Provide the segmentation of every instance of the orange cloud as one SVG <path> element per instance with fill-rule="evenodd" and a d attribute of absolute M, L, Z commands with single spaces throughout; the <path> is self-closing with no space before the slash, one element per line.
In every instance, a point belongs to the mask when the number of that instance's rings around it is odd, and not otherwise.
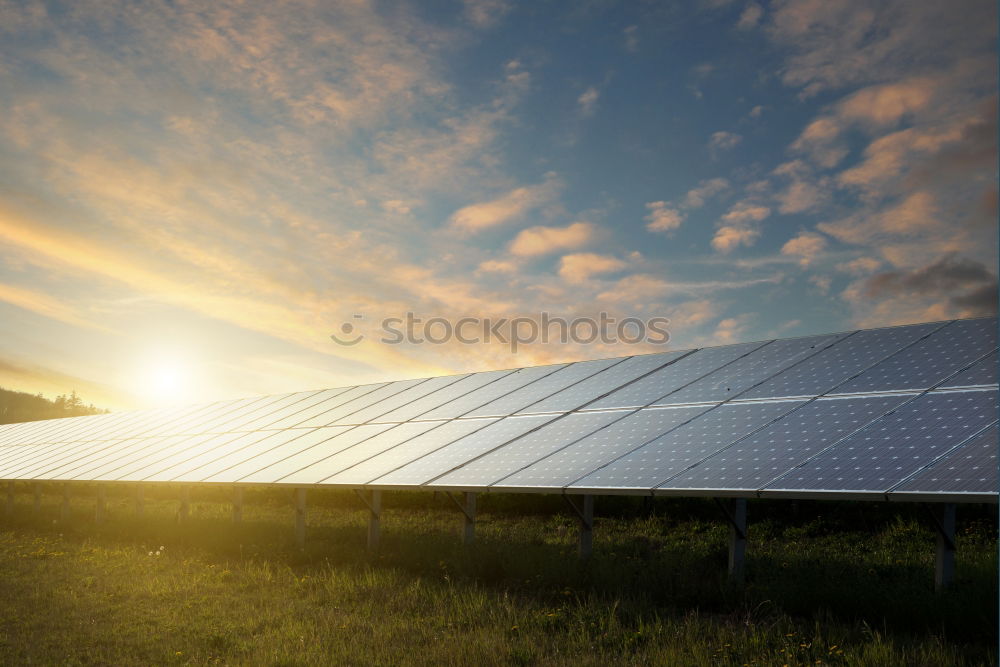
<path fill-rule="evenodd" d="M 555 251 L 579 248 L 592 240 L 597 232 L 596 226 L 587 222 L 576 222 L 564 227 L 546 227 L 542 226 L 532 227 L 521 231 L 510 244 L 510 252 L 517 256 L 536 256 L 550 253 Z"/>

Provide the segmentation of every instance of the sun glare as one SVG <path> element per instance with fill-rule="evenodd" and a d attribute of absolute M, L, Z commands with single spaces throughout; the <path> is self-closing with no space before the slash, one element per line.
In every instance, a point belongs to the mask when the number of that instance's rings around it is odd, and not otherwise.
<path fill-rule="evenodd" d="M 158 353 L 149 356 L 139 366 L 136 379 L 137 392 L 145 402 L 154 405 L 161 405 L 174 403 L 191 402 L 196 389 L 193 366 L 188 360 L 177 354 Z"/>

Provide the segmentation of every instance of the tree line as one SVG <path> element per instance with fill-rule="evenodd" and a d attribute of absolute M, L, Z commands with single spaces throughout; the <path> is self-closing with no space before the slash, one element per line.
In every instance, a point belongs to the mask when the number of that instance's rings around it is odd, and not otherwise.
<path fill-rule="evenodd" d="M 68 395 L 60 395 L 51 401 L 40 394 L 32 394 L 0 388 L 0 424 L 12 423 L 101 414 L 111 411 L 98 408 L 91 404 L 85 404 L 74 390 Z"/>

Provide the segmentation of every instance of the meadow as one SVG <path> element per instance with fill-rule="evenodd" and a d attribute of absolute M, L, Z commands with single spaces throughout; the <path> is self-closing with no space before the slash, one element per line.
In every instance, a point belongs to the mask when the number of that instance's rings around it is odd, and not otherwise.
<path fill-rule="evenodd" d="M 365 549 L 367 512 L 354 494 L 334 490 L 310 491 L 306 549 L 295 547 L 291 490 L 246 490 L 242 524 L 233 525 L 227 489 L 195 489 L 188 521 L 178 522 L 177 488 L 146 487 L 144 516 L 136 517 L 131 488 L 109 487 L 106 521 L 94 523 L 94 488 L 76 486 L 69 518 L 62 520 L 55 487 L 35 514 L 28 486 L 18 487 L 13 514 L 0 520 L 0 653 L 1 664 L 532 665 L 989 665 L 997 663 L 997 524 L 995 507 L 959 506 L 956 583 L 944 594 L 933 593 L 934 534 L 921 506 L 896 504 L 750 501 L 746 586 L 734 588 L 726 579 L 728 523 L 708 499 L 597 498 L 593 557 L 583 563 L 576 556 L 577 521 L 556 496 L 480 495 L 475 545 L 465 547 L 460 540 L 461 515 L 448 498 L 428 493 L 385 493 L 380 551 L 371 555 Z"/>

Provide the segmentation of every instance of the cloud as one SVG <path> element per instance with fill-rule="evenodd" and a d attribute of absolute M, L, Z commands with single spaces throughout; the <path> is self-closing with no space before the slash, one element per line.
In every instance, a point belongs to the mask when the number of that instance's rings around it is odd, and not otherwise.
<path fill-rule="evenodd" d="M 707 201 L 729 189 L 729 182 L 724 178 L 715 178 L 701 181 L 697 187 L 690 190 L 686 194 L 682 204 L 686 208 L 699 208 L 705 205 Z"/>
<path fill-rule="evenodd" d="M 817 234 L 809 232 L 804 232 L 786 242 L 781 249 L 781 253 L 786 255 L 797 256 L 801 266 L 805 267 L 812 263 L 816 258 L 826 247 L 827 243 L 825 238 Z"/>
<path fill-rule="evenodd" d="M 550 203 L 555 197 L 559 187 L 558 181 L 551 175 L 543 183 L 533 186 L 523 186 L 512 190 L 493 200 L 464 207 L 455 212 L 449 219 L 450 225 L 455 228 L 467 232 L 475 232 L 509 222 L 521 218 L 529 212 Z"/>
<path fill-rule="evenodd" d="M 493 26 L 511 10 L 511 5 L 504 0 L 463 0 L 464 8 L 464 14 L 467 20 L 475 26 L 479 28 L 487 28 Z"/>
<path fill-rule="evenodd" d="M 837 264 L 835 267 L 840 272 L 856 275 L 863 275 L 872 273 L 881 268 L 882 262 L 875 258 L 871 257 L 860 257 L 850 261 Z"/>
<path fill-rule="evenodd" d="M 80 312 L 78 308 L 62 301 L 48 294 L 7 284 L 0 283 L 0 300 L 7 303 L 57 321 L 72 325 L 109 333 L 111 330 Z"/>
<path fill-rule="evenodd" d="M 580 108 L 581 113 L 585 116 L 589 116 L 594 113 L 600 94 L 596 87 L 592 86 L 579 96 L 577 102 Z"/>
<path fill-rule="evenodd" d="M 713 339 L 716 344 L 729 344 L 743 341 L 745 338 L 745 332 L 749 323 L 750 315 L 739 315 L 739 316 L 727 318 L 720 320 L 713 334 Z"/>
<path fill-rule="evenodd" d="M 766 107 L 762 105 L 757 105 L 752 108 L 748 114 L 749 117 L 755 119 L 761 117 Z"/>
<path fill-rule="evenodd" d="M 841 117 L 874 125 L 886 125 L 896 123 L 904 116 L 925 109 L 931 101 L 937 87 L 937 82 L 929 77 L 915 77 L 902 82 L 872 86 L 862 89 L 846 98 L 838 104 L 838 113 Z"/>
<path fill-rule="evenodd" d="M 612 256 L 589 253 L 579 253 L 562 256 L 558 272 L 563 279 L 571 283 L 581 283 L 585 282 L 594 275 L 617 272 L 628 266 L 623 261 Z"/>
<path fill-rule="evenodd" d="M 487 260 L 479 264 L 477 271 L 489 273 L 514 273 L 518 271 L 520 267 L 516 262 L 503 260 Z"/>
<path fill-rule="evenodd" d="M 758 222 L 767 218 L 770 214 L 771 210 L 767 207 L 743 201 L 732 206 L 728 212 L 722 216 L 722 220 L 727 223 L 742 223 L 750 221 Z"/>
<path fill-rule="evenodd" d="M 646 204 L 646 208 L 650 211 L 645 218 L 647 222 L 646 228 L 650 231 L 655 232 L 664 232 L 671 231 L 678 228 L 682 223 L 684 216 L 675 209 L 671 208 L 663 201 L 654 201 Z"/>
<path fill-rule="evenodd" d="M 513 255 L 525 257 L 547 254 L 552 252 L 578 248 L 590 242 L 596 235 L 597 227 L 591 223 L 585 222 L 576 222 L 564 227 L 549 227 L 539 226 L 526 229 L 521 231 L 510 244 L 510 251 Z"/>
<path fill-rule="evenodd" d="M 711 242 L 712 247 L 716 250 L 723 253 L 728 253 L 735 249 L 741 245 L 749 246 L 753 245 L 760 234 L 758 230 L 748 227 L 726 225 L 718 228 Z"/>
<path fill-rule="evenodd" d="M 828 294 L 832 284 L 832 279 L 827 276 L 814 275 L 809 277 L 809 282 L 817 287 L 821 294 L 825 295 Z"/>
<path fill-rule="evenodd" d="M 720 151 L 732 149 L 742 141 L 742 136 L 738 134 L 726 131 L 718 131 L 711 135 L 708 145 L 713 154 Z"/>
<path fill-rule="evenodd" d="M 897 324 L 911 322 L 994 315 L 997 309 L 997 275 L 980 262 L 948 253 L 929 264 L 914 269 L 882 272 L 851 284 L 841 296 L 855 309 L 855 320 L 867 326 L 874 322 Z"/>
<path fill-rule="evenodd" d="M 638 52 L 639 41 L 638 32 L 638 26 L 632 25 L 623 29 L 624 42 L 626 50 L 632 53 Z"/>
<path fill-rule="evenodd" d="M 741 30 L 750 30 L 756 27 L 763 15 L 764 11 L 760 5 L 754 2 L 750 2 L 744 9 L 740 16 L 736 27 Z"/>

